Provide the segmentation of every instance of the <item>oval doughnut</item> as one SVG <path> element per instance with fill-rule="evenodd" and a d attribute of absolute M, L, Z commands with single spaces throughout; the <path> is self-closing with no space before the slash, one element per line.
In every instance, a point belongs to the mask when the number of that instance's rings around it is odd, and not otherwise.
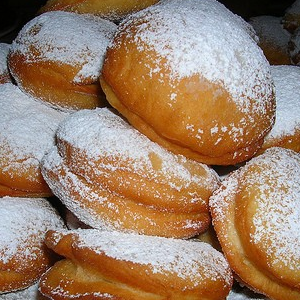
<path fill-rule="evenodd" d="M 42 14 L 29 21 L 19 32 L 17 36 L 13 41 L 8 58 L 8 63 L 12 76 L 23 91 L 38 99 L 58 108 L 66 110 L 75 110 L 103 106 L 107 104 L 98 80 L 107 46 L 116 29 L 116 24 L 95 16 L 78 14 L 69 12 L 56 11 Z"/>
<path fill-rule="evenodd" d="M 67 116 L 67 113 L 60 112 L 49 107 L 35 100 L 24 93 L 16 86 L 11 83 L 0 84 L 0 189 L 0 196 L 45 197 L 53 195 L 42 176 L 40 168 L 40 161 L 44 155 L 55 143 L 54 136 L 59 123 Z"/>
<path fill-rule="evenodd" d="M 187 0 L 181 1 L 167 0 L 158 3 L 132 15 L 121 23 L 107 51 L 100 79 L 102 87 L 110 104 L 129 120 L 131 124 L 151 139 L 172 151 L 207 164 L 224 165 L 236 164 L 253 156 L 261 145 L 264 137 L 274 124 L 275 109 L 274 88 L 268 62 L 250 32 L 247 24 L 215 0 Z"/>
<path fill-rule="evenodd" d="M 44 242 L 45 233 L 49 230 L 61 229 L 65 228 L 63 221 L 51 204 L 44 198 L 30 198 L 4 197 L 0 199 L 0 295 L 4 293 L 20 290 L 28 287 L 37 282 L 40 276 L 59 258 L 45 247 Z"/>
<path fill-rule="evenodd" d="M 56 134 L 57 140 L 57 146 L 43 158 L 41 166 L 43 175 L 54 194 L 60 198 L 73 213 L 86 224 L 97 228 L 106 227 L 138 231 L 146 234 L 179 237 L 189 237 L 206 230 L 210 221 L 208 210 L 208 198 L 217 187 L 219 183 L 219 178 L 215 171 L 208 166 L 169 152 L 140 133 L 114 112 L 106 108 L 99 108 L 94 110 L 83 110 L 73 114 L 60 124 Z"/>
<path fill-rule="evenodd" d="M 151 299 L 207 299 L 211 300 L 224 299 L 229 292 L 232 284 L 232 275 L 227 263 L 222 254 L 206 243 L 183 240 L 116 232 L 101 231 L 93 229 L 72 231 L 51 231 L 47 233 L 46 242 L 47 246 L 66 258 L 56 264 L 41 278 L 40 285 L 41 292 L 52 299 L 72 299 L 76 298 L 85 299 L 138 299 L 142 300 Z"/>
<path fill-rule="evenodd" d="M 214 193 L 209 202 L 211 210 L 213 224 L 224 254 L 233 270 L 245 285 L 256 291 L 276 300 L 295 300 L 300 298 L 300 272 L 299 268 L 300 254 L 300 221 L 299 217 L 300 213 L 300 158 L 299 154 L 289 149 L 275 147 L 268 149 L 261 155 L 251 160 L 244 166 L 234 172 L 225 179 L 219 189 Z"/>

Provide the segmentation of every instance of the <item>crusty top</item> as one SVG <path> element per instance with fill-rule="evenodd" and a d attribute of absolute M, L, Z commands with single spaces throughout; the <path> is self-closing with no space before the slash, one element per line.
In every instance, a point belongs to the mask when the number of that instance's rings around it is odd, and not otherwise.
<path fill-rule="evenodd" d="M 273 87 L 267 60 L 254 40 L 254 36 L 248 24 L 238 16 L 234 14 L 219 2 L 212 0 L 196 1 L 192 0 L 176 1 L 164 0 L 127 18 L 119 27 L 117 31 L 124 35 L 133 36 L 133 41 L 137 43 L 139 51 L 153 50 L 160 55 L 155 65 L 157 69 L 149 69 L 149 75 L 160 72 L 160 64 L 165 64 L 169 67 L 171 80 L 179 79 L 197 74 L 201 74 L 209 81 L 220 84 L 226 89 L 240 108 L 247 112 L 249 108 L 247 98 L 256 99 L 256 106 L 250 108 L 256 110 L 263 109 L 263 104 L 270 94 Z M 136 31 L 130 32 L 131 23 L 136 23 Z M 175 91 L 170 100 L 170 106 L 177 96 Z M 111 47 L 119 47 L 117 43 Z"/>
<path fill-rule="evenodd" d="M 116 26 L 114 23 L 96 16 L 59 11 L 45 13 L 36 17 L 28 22 L 20 31 L 12 44 L 12 52 L 18 52 L 24 55 L 28 63 L 33 63 L 37 61 L 52 61 L 72 65 L 77 65 L 81 66 L 79 73 L 74 77 L 74 82 L 80 82 L 86 78 L 91 78 L 95 80 L 99 77 L 107 45 L 115 32 Z"/>
<path fill-rule="evenodd" d="M 188 159 L 181 155 L 176 155 L 168 151 L 142 134 L 114 112 L 107 108 L 100 108 L 93 110 L 82 110 L 71 115 L 60 124 L 57 131 L 57 135 L 58 141 L 66 142 L 78 151 L 83 153 L 87 156 L 88 164 L 93 166 L 95 172 L 101 172 L 100 169 L 105 169 L 112 173 L 115 170 L 126 170 L 132 173 L 135 173 L 142 177 L 150 178 L 155 181 L 162 182 L 177 190 L 188 189 L 191 184 L 195 184 L 203 187 L 208 190 L 212 191 L 218 186 L 219 180 L 217 175 L 213 169 L 204 164 L 199 163 Z M 64 157 L 63 148 L 58 142 L 59 153 Z M 199 196 L 195 192 L 194 201 L 200 201 Z M 187 167 L 189 163 L 193 168 Z M 75 156 L 72 161 L 76 160 Z"/>

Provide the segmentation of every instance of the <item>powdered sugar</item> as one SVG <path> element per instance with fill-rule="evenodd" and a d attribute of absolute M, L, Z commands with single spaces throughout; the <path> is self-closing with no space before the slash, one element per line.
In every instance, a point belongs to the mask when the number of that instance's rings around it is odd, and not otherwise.
<path fill-rule="evenodd" d="M 116 29 L 116 25 L 112 22 L 90 15 L 59 11 L 54 11 L 42 14 L 29 21 L 20 31 L 18 35 L 12 44 L 12 51 L 21 53 L 26 56 L 27 63 L 31 63 L 37 61 L 51 61 L 69 64 L 73 66 L 77 65 L 81 66 L 81 69 L 74 79 L 74 83 L 86 78 L 91 78 L 95 80 L 99 77 L 105 54 L 106 48 Z M 33 47 L 37 50 L 32 52 Z"/>
<path fill-rule="evenodd" d="M 31 166 L 39 167 L 39 163 L 43 156 L 55 143 L 54 137 L 58 124 L 68 115 L 53 109 L 31 98 L 25 94 L 16 86 L 10 83 L 0 85 L 0 142 L 1 146 L 0 157 L 1 157 L 0 164 L 3 172 L 15 172 L 16 168 L 27 168 Z"/>
<path fill-rule="evenodd" d="M 101 164 L 101 168 L 105 168 L 111 172 L 118 169 L 126 170 L 156 180 L 157 174 L 162 174 L 166 180 L 165 184 L 169 185 L 175 189 L 180 190 L 188 187 L 191 182 L 196 183 L 207 188 L 216 188 L 218 180 L 215 172 L 206 165 L 190 161 L 186 158 L 182 156 L 172 154 L 157 144 L 151 141 L 121 118 L 107 108 L 99 108 L 92 111 L 88 110 L 83 110 L 73 114 L 59 125 L 57 136 L 59 140 L 65 141 L 86 155 L 89 163 L 95 172 L 98 168 L 97 165 L 101 157 L 109 157 L 112 163 Z M 199 173 L 192 174 L 184 164 L 188 162 L 193 163 L 195 168 L 200 169 Z M 151 159 L 153 154 L 160 163 L 159 167 L 154 165 Z M 159 181 L 164 180 L 160 176 Z M 76 157 L 73 160 L 75 164 Z M 95 165 L 92 164 L 96 161 Z"/>
<path fill-rule="evenodd" d="M 272 92 L 272 81 L 267 60 L 249 32 L 249 27 L 237 16 L 232 13 L 217 1 L 211 0 L 196 1 L 192 0 L 184 1 L 174 1 L 164 0 L 159 3 L 135 14 L 126 20 L 119 28 L 126 35 L 132 35 L 133 40 L 137 43 L 141 52 L 145 50 L 154 50 L 158 55 L 158 60 L 154 66 L 167 65 L 170 71 L 171 79 L 175 80 L 194 75 L 202 75 L 210 81 L 221 84 L 232 96 L 237 105 L 244 111 L 249 111 L 249 98 L 255 99 L 255 105 L 251 110 L 260 110 Z M 125 28 L 132 23 L 136 23 L 137 31 L 130 32 Z M 159 72 L 159 67 L 155 70 L 150 69 L 148 73 Z M 144 21 L 140 22 L 141 17 Z M 114 47 L 118 47 L 117 43 Z"/>
<path fill-rule="evenodd" d="M 266 150 L 263 154 L 249 161 L 246 165 L 235 171 L 223 181 L 224 187 L 218 190 L 210 200 L 210 205 L 213 209 L 216 216 L 216 221 L 221 222 L 228 220 L 228 208 L 233 206 L 237 194 L 242 188 L 244 194 L 250 193 L 257 189 L 257 197 L 252 197 L 250 201 L 254 202 L 257 208 L 251 222 L 254 230 L 253 234 L 248 233 L 252 243 L 257 244 L 261 251 L 265 251 L 268 265 L 281 264 L 293 271 L 299 267 L 300 250 L 300 211 L 299 207 L 300 183 L 300 155 L 291 150 L 280 148 L 271 148 Z M 251 172 L 253 165 L 261 172 Z"/>
<path fill-rule="evenodd" d="M 271 66 L 271 70 L 275 85 L 276 101 L 276 118 L 274 126 L 266 137 L 266 142 L 274 138 L 279 138 L 285 135 L 293 135 L 296 129 L 300 131 L 300 84 L 299 86 L 300 78 L 300 71 L 299 67 L 288 65 L 283 65 L 281 66 Z"/>
<path fill-rule="evenodd" d="M 80 248 L 88 248 L 97 253 L 102 253 L 117 260 L 133 262 L 135 264 L 141 264 L 150 267 L 153 273 L 168 274 L 170 273 L 183 280 L 187 279 L 191 279 L 195 286 L 201 285 L 201 281 L 209 278 L 213 280 L 224 280 L 229 286 L 231 283 L 231 272 L 229 271 L 228 264 L 222 254 L 206 243 L 158 237 L 124 233 L 114 231 L 110 232 L 90 229 L 72 231 L 79 237 L 77 245 Z"/>
<path fill-rule="evenodd" d="M 300 208 L 299 204 L 300 186 L 300 156 L 294 152 L 277 148 L 273 148 L 265 154 L 259 157 L 252 162 L 260 165 L 264 170 L 257 179 L 257 174 L 247 174 L 246 182 L 250 185 L 254 182 L 259 182 L 260 196 L 253 200 L 257 203 L 257 209 L 253 219 L 253 223 L 255 231 L 252 237 L 254 243 L 262 243 L 269 246 L 266 250 L 267 254 L 272 260 L 272 264 L 282 263 L 284 266 L 295 270 L 299 268 L 300 254 L 300 221 Z"/>
<path fill-rule="evenodd" d="M 59 229 L 64 228 L 63 222 L 54 209 L 46 199 L 40 198 L 19 198 L 5 197 L 0 199 L 0 259 L 3 264 L 5 264 L 14 257 L 18 263 L 15 267 L 15 271 L 23 269 L 23 261 L 33 260 L 42 250 L 43 239 L 47 230 L 52 229 Z"/>

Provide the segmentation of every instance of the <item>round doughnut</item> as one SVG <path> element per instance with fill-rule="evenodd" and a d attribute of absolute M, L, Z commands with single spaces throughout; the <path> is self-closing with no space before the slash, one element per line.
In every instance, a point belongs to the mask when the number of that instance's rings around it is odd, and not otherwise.
<path fill-rule="evenodd" d="M 40 276 L 59 258 L 44 245 L 44 238 L 47 231 L 51 229 L 65 229 L 63 221 L 51 204 L 44 198 L 2 197 L 0 201 L 0 294 L 23 289 L 29 287 L 39 280 Z"/>
<path fill-rule="evenodd" d="M 258 44 L 262 49 L 266 57 L 271 65 L 287 65 L 291 64 L 291 61 L 288 48 L 288 44 L 291 36 L 290 32 L 283 28 L 283 26 L 281 22 L 282 18 L 280 17 L 265 15 L 260 15 L 262 16 L 251 17 L 249 22 L 253 27 L 257 34 L 259 38 Z"/>
<path fill-rule="evenodd" d="M 300 88 L 299 84 L 300 80 L 300 71 L 299 66 L 283 65 L 281 66 L 271 66 L 271 72 L 275 83 L 276 99 L 276 120 L 273 128 L 266 136 L 263 144 L 258 153 L 260 154 L 268 148 L 273 147 L 279 147 L 288 148 L 300 153 L 300 101 L 299 103 L 300 95 Z"/>
<path fill-rule="evenodd" d="M 206 243 L 183 240 L 116 232 L 110 232 L 91 229 L 72 231 L 48 231 L 45 241 L 47 246 L 66 258 L 56 264 L 47 272 L 43 275 L 40 281 L 40 289 L 43 294 L 54 299 L 72 299 L 76 298 L 85 299 L 138 299 L 142 300 L 155 299 L 206 299 L 210 300 L 225 299 L 232 285 L 232 275 L 228 264 L 221 253 Z"/>
<path fill-rule="evenodd" d="M 119 21 L 127 15 L 145 8 L 153 4 L 158 2 L 158 0 L 145 0 L 141 1 L 137 0 L 83 0 L 49 0 L 39 9 L 38 13 L 44 13 L 50 11 L 62 10 L 63 11 L 69 11 L 79 13 L 87 13 L 97 15 L 103 18 L 113 21 Z"/>
<path fill-rule="evenodd" d="M 274 147 L 266 150 L 263 154 L 250 160 L 247 164 L 231 174 L 223 182 L 219 189 L 215 191 L 209 202 L 212 216 L 212 221 L 223 251 L 232 269 L 246 286 L 275 300 L 295 300 L 300 298 L 300 272 L 299 268 L 300 254 L 300 204 L 300 155 L 292 150 L 278 147 Z"/>
<path fill-rule="evenodd" d="M 10 46 L 10 44 L 6 43 L 0 43 L 0 84 L 5 83 L 11 82 L 12 80 L 9 71 L 7 63 L 7 57 L 9 52 Z"/>
<path fill-rule="evenodd" d="M 37 16 L 28 22 L 19 32 L 17 36 L 13 41 L 8 58 L 8 64 L 12 75 L 20 88 L 28 94 L 57 108 L 68 110 L 76 110 L 86 108 L 93 108 L 107 104 L 99 82 L 99 78 L 106 48 L 116 29 L 116 24 L 95 16 L 59 11 L 54 11 Z"/>
<path fill-rule="evenodd" d="M 210 222 L 208 207 L 208 198 L 219 185 L 219 177 L 213 169 L 205 165 L 172 153 L 151 141 L 111 110 L 107 108 L 99 108 L 94 110 L 82 110 L 71 115 L 60 124 L 56 134 L 57 144 L 43 159 L 41 163 L 42 174 L 53 192 L 81 221 L 94 228 L 106 228 L 138 232 L 145 234 L 172 237 L 190 237 L 206 230 Z"/>
<path fill-rule="evenodd" d="M 0 196 L 46 197 L 52 195 L 52 193 L 42 176 L 40 168 L 40 162 L 45 153 L 55 144 L 55 132 L 58 125 L 68 114 L 53 109 L 35 100 L 24 93 L 16 86 L 11 83 L 0 84 L 0 183 Z"/>
<path fill-rule="evenodd" d="M 275 103 L 272 78 L 267 60 L 248 29 L 249 24 L 245 25 L 238 16 L 233 14 L 220 3 L 213 0 L 178 0 L 167 0 L 158 3 L 130 16 L 119 25 L 117 32 L 107 51 L 100 79 L 102 87 L 110 104 L 126 117 L 131 124 L 154 141 L 160 144 L 171 151 L 207 164 L 222 165 L 235 164 L 252 156 L 262 144 L 264 135 L 271 129 L 275 114 Z"/>
<path fill-rule="evenodd" d="M 300 25 L 300 1 L 298 0 L 296 0 L 286 9 L 282 18 L 282 23 L 284 28 L 290 32 L 293 33 Z"/>

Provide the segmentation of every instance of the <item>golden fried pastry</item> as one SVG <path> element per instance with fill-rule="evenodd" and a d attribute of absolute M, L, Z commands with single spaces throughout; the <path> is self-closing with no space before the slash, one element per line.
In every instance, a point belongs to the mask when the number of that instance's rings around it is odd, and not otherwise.
<path fill-rule="evenodd" d="M 297 0 L 291 4 L 285 11 L 284 16 L 283 14 L 282 21 L 283 27 L 287 30 L 292 33 L 300 26 L 300 1 L 298 0 Z"/>
<path fill-rule="evenodd" d="M 108 19 L 112 21 L 118 21 L 120 20 L 129 14 L 138 11 L 158 2 L 158 0 L 142 0 L 144 1 L 136 0 L 77 0 L 48 0 L 45 5 L 41 7 L 38 13 L 44 13 L 50 11 L 58 11 L 56 10 L 69 11 L 79 13 L 87 13 L 97 15 L 103 18 Z"/>
<path fill-rule="evenodd" d="M 46 245 L 65 258 L 57 263 L 47 272 L 42 277 L 40 283 L 40 289 L 43 294 L 52 299 L 137 299 L 142 300 L 151 299 L 197 299 L 218 300 L 225 299 L 232 285 L 232 273 L 222 254 L 206 243 L 183 240 L 116 232 L 110 232 L 91 229 L 72 231 L 48 231 L 45 241 Z"/>
<path fill-rule="evenodd" d="M 54 138 L 56 129 L 58 125 L 68 114 L 53 109 L 35 100 L 24 93 L 16 86 L 11 83 L 0 84 L 0 183 L 0 196 L 46 197 L 52 195 L 52 193 L 42 176 L 40 168 L 40 162 L 45 153 L 53 146 L 55 142 Z"/>
<path fill-rule="evenodd" d="M 273 93 L 273 84 L 268 62 L 248 29 L 248 25 L 218 2 L 213 0 L 166 0 L 132 15 L 121 23 L 113 40 L 108 49 L 102 71 L 101 84 L 110 104 L 129 120 L 131 124 L 154 141 L 174 152 L 207 164 L 224 165 L 234 164 L 247 159 L 253 155 L 261 145 L 264 137 L 273 125 L 275 113 L 275 101 Z"/>
<path fill-rule="evenodd" d="M 276 146 L 291 149 L 297 152 L 300 152 L 300 101 L 299 103 L 300 95 L 300 68 L 295 66 L 282 65 L 284 66 L 271 66 L 271 70 L 275 85 L 276 97 L 276 120 L 273 128 L 266 136 L 262 147 L 259 151 L 261 154 L 265 149 Z"/>
<path fill-rule="evenodd" d="M 267 149 L 262 155 L 252 159 L 244 166 L 240 168 L 225 179 L 220 187 L 210 199 L 210 204 L 213 224 L 224 254 L 233 270 L 243 283 L 255 291 L 259 292 L 275 300 L 300 300 L 300 271 L 299 267 L 300 257 L 300 159 L 300 155 L 289 149 L 275 147 Z"/>
<path fill-rule="evenodd" d="M 107 108 L 99 108 L 94 110 L 82 110 L 71 115 L 61 123 L 57 131 L 57 146 L 44 157 L 41 164 L 42 173 L 54 194 L 84 223 L 95 228 L 105 228 L 134 231 L 145 234 L 172 237 L 190 237 L 206 230 L 210 222 L 208 207 L 208 198 L 219 185 L 219 178 L 214 170 L 205 165 L 172 153 L 151 141 L 115 113 Z"/>
<path fill-rule="evenodd" d="M 255 30 L 259 38 L 258 44 L 262 49 L 266 57 L 271 65 L 287 65 L 291 64 L 291 61 L 288 48 L 288 45 L 291 35 L 283 26 L 281 22 L 282 18 L 280 17 L 265 15 L 260 16 L 252 17 L 249 22 Z"/>
<path fill-rule="evenodd" d="M 69 12 L 56 11 L 46 13 L 36 17 L 28 22 L 20 31 L 18 35 L 13 41 L 8 58 L 9 67 L 13 77 L 21 89 L 28 94 L 57 108 L 68 110 L 75 110 L 106 105 L 106 101 L 99 82 L 99 78 L 106 48 L 116 29 L 116 24 L 95 16 L 78 14 Z"/>
<path fill-rule="evenodd" d="M 65 229 L 63 221 L 51 204 L 44 198 L 26 198 L 4 197 L 0 199 L 0 294 L 14 291 L 26 288 L 34 284 L 47 269 L 57 260 L 57 256 L 44 245 L 44 238 L 47 231 L 51 229 Z"/>
<path fill-rule="evenodd" d="M 0 84 L 5 83 L 11 82 L 12 80 L 9 71 L 7 63 L 7 57 L 9 52 L 10 46 L 10 44 L 4 43 L 0 43 Z"/>

